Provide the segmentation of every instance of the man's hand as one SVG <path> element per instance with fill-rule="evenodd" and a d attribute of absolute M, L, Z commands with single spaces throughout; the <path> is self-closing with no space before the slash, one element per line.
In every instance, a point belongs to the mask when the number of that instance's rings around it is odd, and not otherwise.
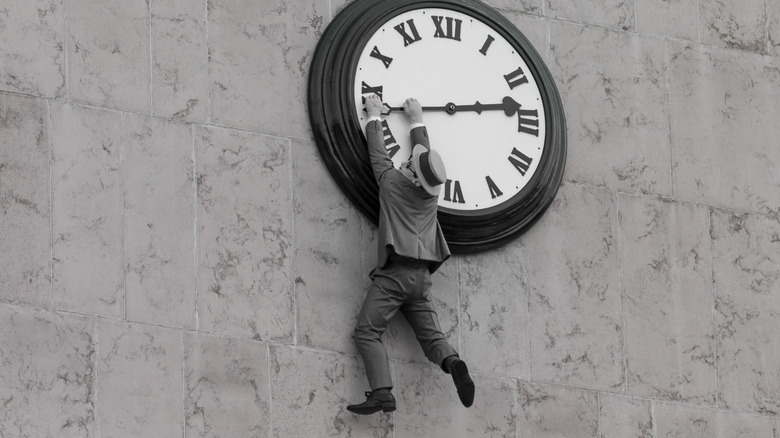
<path fill-rule="evenodd" d="M 423 123 L 423 115 L 422 108 L 419 102 L 414 98 L 407 98 L 403 105 L 403 109 L 409 118 L 412 124 L 417 123 Z"/>
<path fill-rule="evenodd" d="M 369 118 L 374 117 L 379 117 L 381 114 L 384 107 L 381 99 L 377 94 L 372 94 L 367 97 L 365 102 L 366 108 Z"/>

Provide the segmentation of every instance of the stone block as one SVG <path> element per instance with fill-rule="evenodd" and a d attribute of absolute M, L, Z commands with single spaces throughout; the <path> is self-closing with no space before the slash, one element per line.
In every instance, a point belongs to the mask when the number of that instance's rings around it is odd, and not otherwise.
<path fill-rule="evenodd" d="M 599 408 L 598 393 L 586 390 L 520 381 L 518 385 L 518 402 L 519 410 L 518 421 L 519 437 L 524 438 L 598 438 L 599 418 Z"/>
<path fill-rule="evenodd" d="M 498 437 L 515 438 L 517 424 L 516 409 L 516 385 L 514 380 L 500 378 L 471 373 L 475 383 L 475 397 L 473 407 L 465 408 L 459 400 L 452 378 L 436 366 L 411 363 L 396 363 L 397 381 L 394 391 L 398 404 L 396 432 L 394 437 L 401 438 L 424 437 L 429 438 L 466 437 Z"/>
<path fill-rule="evenodd" d="M 744 0 L 737 3 L 720 0 L 704 0 L 700 2 L 701 25 L 702 33 L 701 42 L 760 53 L 766 53 L 766 17 L 766 0 Z"/>
<path fill-rule="evenodd" d="M 390 438 L 394 437 L 392 414 L 379 413 L 369 416 L 356 415 L 346 410 L 348 404 L 362 403 L 365 399 L 364 393 L 368 388 L 363 368 L 354 356 L 279 346 L 272 346 L 270 364 L 271 387 L 273 403 L 271 415 L 272 437 L 361 437 Z"/>
<path fill-rule="evenodd" d="M 289 142 L 283 139 L 218 128 L 199 127 L 195 132 L 198 204 L 197 227 L 199 273 L 198 294 L 199 329 L 208 332 L 284 342 L 293 341 L 295 320 L 293 307 L 292 248 L 292 207 L 289 162 Z"/>
<path fill-rule="evenodd" d="M 308 68 L 318 39 L 324 30 L 329 14 L 329 0 L 310 0 L 298 2 L 258 2 L 250 0 L 217 0 L 209 2 L 208 19 L 209 39 L 211 119 L 221 125 L 244 128 L 270 134 L 306 138 L 311 137 L 306 109 L 306 95 Z"/>
<path fill-rule="evenodd" d="M 194 221 L 193 144 L 192 131 L 189 126 L 146 117 L 127 114 L 124 118 L 125 160 L 125 244 L 127 315 L 129 320 L 173 327 L 195 328 L 196 288 L 194 258 Z"/>
<path fill-rule="evenodd" d="M 657 403 L 655 407 L 657 422 L 656 438 L 675 438 L 679 437 L 694 438 L 750 438 L 773 437 L 772 419 L 768 417 L 762 417 L 749 414 L 720 410 L 703 409 L 692 407 L 675 405 L 663 403 Z"/>
<path fill-rule="evenodd" d="M 712 216 L 712 232 L 714 287 L 716 299 L 717 344 L 719 380 L 719 407 L 776 416 L 780 416 L 780 373 L 777 368 L 780 361 L 780 301 L 777 294 L 780 289 L 780 269 L 777 262 L 780 258 L 780 222 L 777 218 L 715 210 Z"/>
<path fill-rule="evenodd" d="M 97 396 L 95 380 L 95 357 L 96 349 L 92 319 L 71 315 L 63 316 L 58 314 L 30 308 L 17 307 L 3 304 L 0 308 L 0 384 L 2 390 L 0 394 L 0 436 L 41 437 L 47 436 L 88 438 L 97 436 L 96 422 Z"/>
<path fill-rule="evenodd" d="M 499 9 L 502 14 L 507 15 L 507 11 L 512 11 L 533 14 L 541 14 L 543 5 L 542 4 L 543 0 L 521 0 L 517 1 L 507 0 L 486 0 L 484 3 L 494 8 Z"/>
<path fill-rule="evenodd" d="M 494 251 L 464 258 L 461 271 L 462 283 L 461 309 L 463 317 L 462 333 L 463 343 L 462 355 L 472 369 L 484 372 L 526 379 L 531 377 L 531 356 L 528 305 L 529 288 L 526 270 L 528 266 L 527 249 L 519 239 Z"/>
<path fill-rule="evenodd" d="M 0 73 L 0 89 L 17 93 L 28 94 L 50 98 L 63 98 L 66 92 L 65 79 L 65 43 L 64 30 L 65 13 L 64 0 L 43 0 L 32 2 L 3 2 L 4 13 L 0 18 L 0 41 L 4 42 L 0 56 L 0 63 L 3 67 Z"/>
<path fill-rule="evenodd" d="M 697 41 L 699 37 L 699 10 L 698 3 L 685 0 L 636 0 L 636 26 L 638 32 Z"/>
<path fill-rule="evenodd" d="M 149 2 L 144 0 L 106 0 L 97 5 L 92 0 L 69 0 L 67 5 L 68 27 L 68 72 L 69 96 L 72 100 L 100 106 L 148 113 L 150 109 L 150 47 Z"/>
<path fill-rule="evenodd" d="M 623 267 L 626 352 L 627 358 L 628 394 L 705 405 L 714 405 L 716 386 L 715 351 L 712 316 L 713 306 L 708 230 L 709 226 L 709 208 L 648 198 L 621 196 L 619 200 Z"/>
<path fill-rule="evenodd" d="M 160 116 L 191 121 L 207 121 L 209 116 L 208 73 L 208 35 L 206 31 L 206 1 L 174 0 L 154 0 L 151 4 L 152 87 L 152 112 Z"/>
<path fill-rule="evenodd" d="M 122 152 L 122 133 L 120 113 L 73 105 L 51 103 L 53 254 L 53 304 L 56 309 L 113 317 L 123 317 L 125 309 L 123 253 L 123 221 Z"/>
<path fill-rule="evenodd" d="M 293 140 L 294 205 L 295 279 L 297 314 L 298 344 L 342 352 L 356 352 L 352 339 L 352 334 L 366 288 L 365 283 L 369 270 L 363 268 L 361 261 L 362 218 L 342 193 L 328 172 L 313 143 Z"/>
<path fill-rule="evenodd" d="M 606 190 L 569 185 L 564 185 L 543 217 L 522 237 L 527 263 L 527 290 L 530 300 L 529 306 L 532 368 L 532 376 L 536 380 L 614 391 L 622 390 L 624 385 L 622 312 L 619 273 L 617 213 L 615 196 Z"/>
<path fill-rule="evenodd" d="M 670 67 L 671 127 L 673 145 L 674 193 L 677 198 L 719 206 L 776 214 L 780 211 L 780 192 L 777 187 L 780 150 L 777 146 L 777 140 L 780 136 L 780 105 L 780 59 L 743 52 L 700 46 L 670 45 Z"/>
<path fill-rule="evenodd" d="M 599 438 L 623 438 L 627 437 L 648 438 L 655 438 L 654 431 L 653 402 L 649 400 L 638 399 L 607 393 L 599 393 L 599 423 L 600 433 Z"/>
<path fill-rule="evenodd" d="M 268 367 L 268 347 L 264 344 L 252 341 L 220 338 L 185 332 L 184 337 L 184 372 L 186 397 L 185 402 L 185 436 L 214 437 L 233 437 L 268 436 L 270 424 L 270 387 Z"/>
<path fill-rule="evenodd" d="M 570 21 L 592 24 L 619 29 L 628 30 L 633 28 L 634 8 L 634 3 L 624 0 L 545 0 L 545 6 L 544 10 L 545 15 Z"/>
<path fill-rule="evenodd" d="M 49 307 L 51 303 L 51 247 L 49 162 L 50 158 L 48 105 L 42 100 L 0 93 L 0 175 L 0 267 L 0 300 Z"/>
<path fill-rule="evenodd" d="M 551 26 L 551 44 L 550 65 L 566 111 L 569 148 L 564 180 L 602 186 L 623 191 L 669 195 L 671 191 L 670 149 L 664 42 L 660 39 L 555 21 Z"/>
<path fill-rule="evenodd" d="M 183 436 L 182 344 L 181 335 L 177 331 L 153 326 L 101 320 L 98 326 L 98 394 L 99 400 L 98 419 L 101 436 Z"/>

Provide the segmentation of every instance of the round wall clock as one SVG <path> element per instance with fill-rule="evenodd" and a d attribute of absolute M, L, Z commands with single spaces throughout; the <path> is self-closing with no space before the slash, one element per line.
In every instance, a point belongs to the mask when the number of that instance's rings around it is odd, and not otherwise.
<path fill-rule="evenodd" d="M 494 248 L 516 237 L 532 225 L 552 202 L 562 179 L 566 154 L 565 118 L 559 94 L 549 71 L 532 45 L 508 19 L 477 0 L 356 0 L 340 12 L 329 25 L 317 45 L 310 70 L 308 95 L 309 113 L 317 147 L 330 172 L 342 190 L 365 216 L 377 223 L 378 189 L 369 164 L 364 129 L 368 120 L 364 106 L 365 96 L 377 93 L 385 103 L 384 130 L 385 147 L 397 167 L 411 156 L 410 124 L 400 107 L 405 98 L 414 97 L 422 104 L 431 146 L 441 154 L 449 177 L 440 193 L 438 218 L 448 243 L 454 252 L 472 252 Z"/>

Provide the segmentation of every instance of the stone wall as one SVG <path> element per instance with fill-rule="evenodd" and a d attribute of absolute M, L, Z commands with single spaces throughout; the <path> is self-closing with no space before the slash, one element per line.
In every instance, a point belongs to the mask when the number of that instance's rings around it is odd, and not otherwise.
<path fill-rule="evenodd" d="M 375 257 L 374 227 L 356 211 L 331 180 L 314 146 L 306 112 L 306 75 L 317 39 L 342 4 L 342 0 L 2 0 L 0 10 L 0 437 L 196 437 L 654 437 L 780 438 L 780 0 L 491 0 L 540 50 L 558 83 L 568 120 L 569 152 L 565 180 L 550 210 L 527 234 L 497 251 L 453 258 L 435 277 L 434 298 L 444 331 L 473 369 L 478 390 L 474 407 L 460 406 L 450 378 L 424 359 L 405 321 L 394 320 L 388 338 L 399 408 L 395 413 L 359 418 L 344 410 L 369 388 L 350 336 Z"/>

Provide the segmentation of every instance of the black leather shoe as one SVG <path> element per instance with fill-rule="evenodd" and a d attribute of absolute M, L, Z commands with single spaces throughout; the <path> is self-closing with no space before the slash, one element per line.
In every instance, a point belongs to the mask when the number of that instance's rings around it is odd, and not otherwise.
<path fill-rule="evenodd" d="M 363 415 L 369 415 L 380 411 L 387 412 L 391 412 L 396 410 L 396 402 L 394 397 L 390 391 L 376 391 L 365 393 L 367 400 L 363 403 L 356 405 L 348 405 L 347 410 L 356 414 Z"/>
<path fill-rule="evenodd" d="M 455 386 L 456 386 L 458 395 L 462 403 L 465 407 L 469 407 L 473 404 L 475 389 L 474 383 L 469 374 L 466 363 L 462 360 L 458 359 L 451 365 L 450 370 Z"/>

